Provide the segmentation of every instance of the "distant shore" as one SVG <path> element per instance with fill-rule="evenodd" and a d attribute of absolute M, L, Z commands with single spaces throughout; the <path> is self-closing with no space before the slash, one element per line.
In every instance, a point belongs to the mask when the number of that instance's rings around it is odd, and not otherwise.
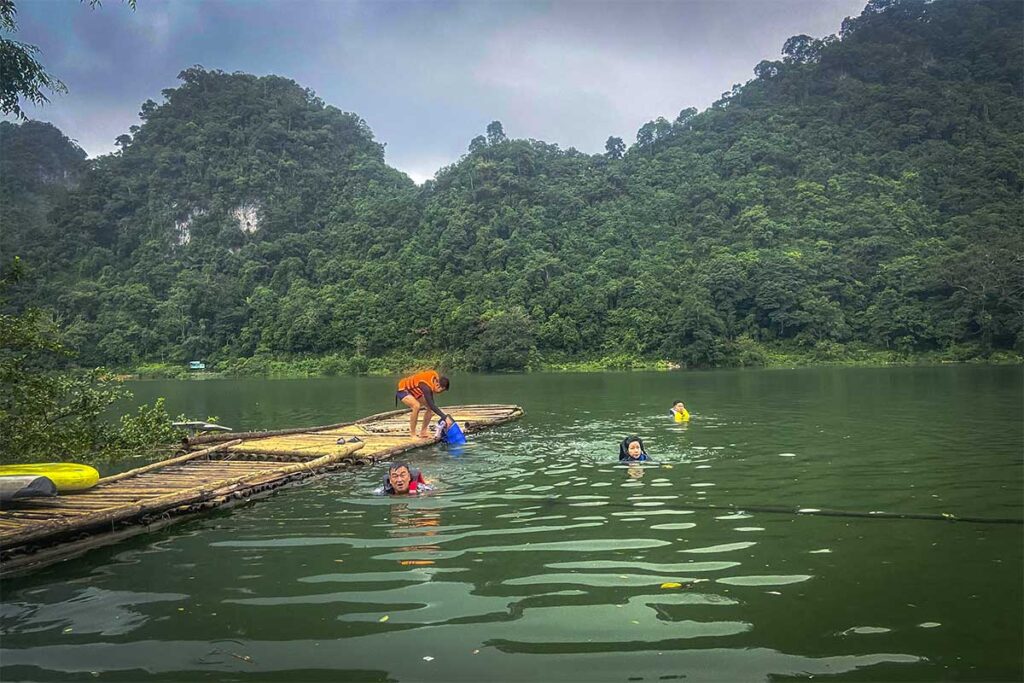
<path fill-rule="evenodd" d="M 702 370 L 752 367 L 763 368 L 849 366 L 899 366 L 961 364 L 1024 365 L 1024 356 L 1011 351 L 998 351 L 980 356 L 962 348 L 922 353 L 903 353 L 895 351 L 834 346 L 828 349 L 807 350 L 761 346 L 747 350 L 744 356 L 720 363 L 688 366 L 679 362 L 620 354 L 591 358 L 547 357 L 537 354 L 525 368 L 501 370 L 496 372 L 596 372 L 629 370 L 653 371 Z M 118 379 L 184 379 L 198 380 L 251 377 L 278 378 L 303 378 L 364 375 L 373 376 L 396 375 L 416 367 L 446 367 L 456 371 L 480 371 L 458 359 L 434 358 L 418 359 L 406 356 L 390 356 L 374 358 L 327 355 L 296 358 L 277 358 L 261 356 L 208 363 L 212 370 L 191 372 L 185 364 L 147 363 L 117 370 Z"/>

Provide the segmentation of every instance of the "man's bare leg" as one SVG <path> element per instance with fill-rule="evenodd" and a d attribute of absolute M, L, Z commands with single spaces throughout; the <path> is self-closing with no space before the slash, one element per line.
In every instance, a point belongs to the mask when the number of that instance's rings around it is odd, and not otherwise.
<path fill-rule="evenodd" d="M 420 438 L 430 438 L 429 426 L 430 420 L 432 416 L 432 411 L 428 409 L 424 409 L 423 416 L 420 433 L 419 434 Z"/>
<path fill-rule="evenodd" d="M 417 436 L 416 431 L 416 425 L 417 419 L 420 409 L 420 404 L 416 398 L 410 395 L 407 395 L 401 399 L 402 403 L 411 409 L 409 430 L 410 436 L 414 438 Z"/>

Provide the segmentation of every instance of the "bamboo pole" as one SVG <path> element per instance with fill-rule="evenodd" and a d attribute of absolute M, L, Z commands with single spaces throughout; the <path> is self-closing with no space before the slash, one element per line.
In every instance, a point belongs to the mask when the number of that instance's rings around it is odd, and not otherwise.
<path fill-rule="evenodd" d="M 292 428 L 277 430 L 254 431 L 225 434 L 216 434 L 204 435 L 185 440 L 188 447 L 203 444 L 238 438 L 251 439 L 308 432 L 317 432 L 360 424 L 370 421 L 375 421 L 406 412 L 408 409 L 399 409 L 365 417 L 358 420 L 308 428 Z"/>
<path fill-rule="evenodd" d="M 191 453 L 167 460 L 161 461 L 125 472 L 100 479 L 97 485 L 103 485 L 172 465 L 179 464 L 220 450 L 242 442 L 237 438 L 234 443 L 230 442 L 218 445 L 214 447 Z"/>
<path fill-rule="evenodd" d="M 256 455 L 299 457 L 305 457 L 310 461 L 318 457 L 322 457 L 321 454 L 315 451 L 281 449 L 261 449 L 257 450 L 243 451 L 246 453 Z"/>

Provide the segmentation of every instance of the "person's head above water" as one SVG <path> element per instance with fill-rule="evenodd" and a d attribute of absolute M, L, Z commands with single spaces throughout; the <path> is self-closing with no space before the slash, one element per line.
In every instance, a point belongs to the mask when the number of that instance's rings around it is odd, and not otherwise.
<path fill-rule="evenodd" d="M 393 492 L 401 494 L 408 493 L 412 479 L 412 473 L 410 467 L 404 463 L 395 463 L 390 466 L 388 474 L 388 482 Z"/>
<path fill-rule="evenodd" d="M 637 436 L 629 436 L 620 443 L 619 456 L 619 460 L 638 460 L 647 455 L 642 439 Z"/>
<path fill-rule="evenodd" d="M 671 409 L 675 412 L 682 412 L 685 410 L 685 406 L 681 400 L 677 400 L 673 402 Z"/>

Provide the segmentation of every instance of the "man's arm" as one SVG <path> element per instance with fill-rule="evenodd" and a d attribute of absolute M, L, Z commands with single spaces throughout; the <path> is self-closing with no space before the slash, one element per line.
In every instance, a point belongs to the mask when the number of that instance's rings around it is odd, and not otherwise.
<path fill-rule="evenodd" d="M 434 402 L 433 393 L 430 387 L 425 382 L 420 382 L 418 386 L 428 407 L 439 417 L 447 421 L 449 416 L 440 409 Z"/>

